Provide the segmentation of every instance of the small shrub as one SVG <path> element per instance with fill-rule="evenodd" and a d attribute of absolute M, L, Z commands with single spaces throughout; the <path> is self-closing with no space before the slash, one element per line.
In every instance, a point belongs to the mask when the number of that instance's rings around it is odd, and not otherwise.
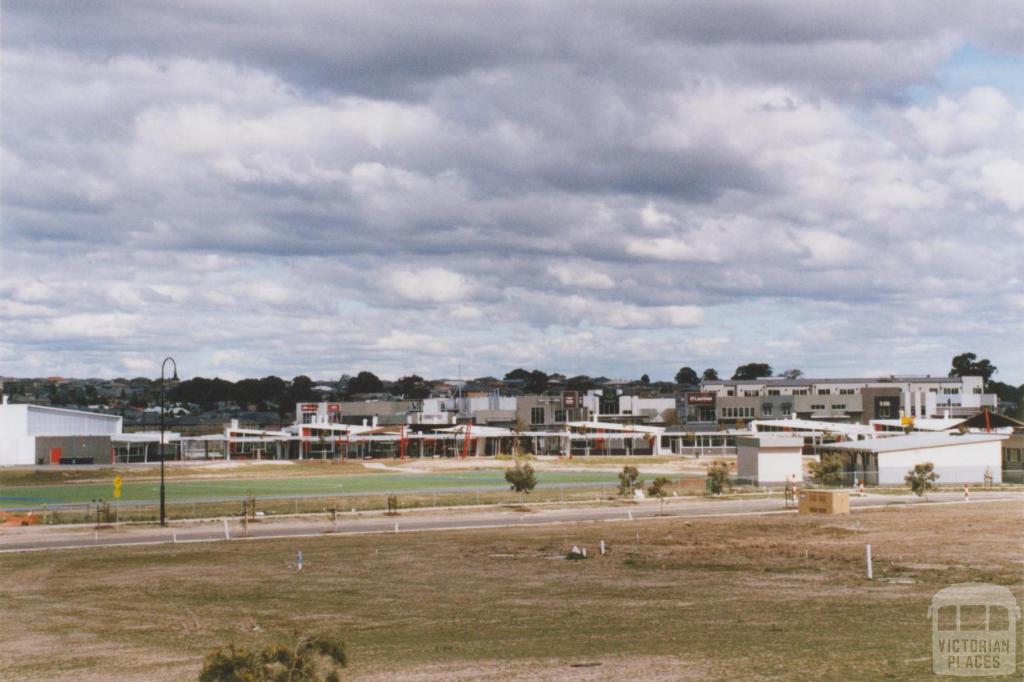
<path fill-rule="evenodd" d="M 258 651 L 253 651 L 231 645 L 214 650 L 206 657 L 198 678 L 199 682 L 270 682 L 280 680 L 307 680 L 313 682 L 335 682 L 339 679 L 339 670 L 347 666 L 348 660 L 343 643 L 332 638 L 320 636 L 296 636 L 293 641 L 281 641 L 273 643 Z"/>
<path fill-rule="evenodd" d="M 715 461 L 707 468 L 707 488 L 710 493 L 716 495 L 720 495 L 726 488 L 732 486 L 729 477 L 729 466 L 727 462 L 721 461 Z"/>
<path fill-rule="evenodd" d="M 235 647 L 233 644 L 226 647 L 218 648 L 206 656 L 203 666 L 198 678 L 199 682 L 256 682 L 268 679 L 263 660 L 259 653 Z"/>
<path fill-rule="evenodd" d="M 819 461 L 813 462 L 809 465 L 811 480 L 820 485 L 831 486 L 841 485 L 843 481 L 843 457 L 837 454 L 832 453 L 823 455 Z"/>
<path fill-rule="evenodd" d="M 534 470 L 532 466 L 528 464 L 516 464 L 518 465 L 505 471 L 505 479 L 509 483 L 513 491 L 521 493 L 528 493 L 533 490 L 537 482 Z"/>

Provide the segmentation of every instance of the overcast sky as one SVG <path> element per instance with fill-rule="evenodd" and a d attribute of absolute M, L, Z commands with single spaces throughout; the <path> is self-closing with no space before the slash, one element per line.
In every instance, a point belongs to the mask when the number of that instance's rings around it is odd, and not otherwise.
<path fill-rule="evenodd" d="M 973 351 L 999 365 L 998 379 L 1019 385 L 1024 379 L 1024 14 L 1020 1 L 994 2 L 552 2 L 56 2 L 10 0 L 2 13 L 2 222 L 0 257 L 0 376 L 154 376 L 164 355 L 175 355 L 183 376 L 339 375 L 368 369 L 390 379 L 407 372 L 438 376 L 501 374 L 515 366 L 619 377 L 671 378 L 682 364 L 730 373 L 740 363 L 759 361 L 816 375 L 945 374 L 955 353 Z"/>

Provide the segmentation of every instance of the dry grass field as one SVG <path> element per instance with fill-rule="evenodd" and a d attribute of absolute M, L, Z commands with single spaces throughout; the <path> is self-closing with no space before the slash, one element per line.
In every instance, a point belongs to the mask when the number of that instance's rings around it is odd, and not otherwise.
<path fill-rule="evenodd" d="M 932 679 L 927 608 L 934 592 L 955 582 L 982 581 L 1008 585 L 1022 602 L 1022 506 L 1014 502 L 961 506 L 918 505 L 832 517 L 763 516 L 682 519 L 487 530 L 65 551 L 0 555 L 0 680 L 194 680 L 204 654 L 218 644 L 256 645 L 297 631 L 336 633 L 348 644 L 350 679 L 374 680 L 721 679 L 878 680 Z M 864 543 L 873 544 L 875 581 L 864 578 Z M 580 562 L 563 559 L 572 544 L 585 545 L 591 558 Z M 304 571 L 292 568 L 298 548 L 304 552 Z M 611 552 L 596 556 L 602 538 Z"/>

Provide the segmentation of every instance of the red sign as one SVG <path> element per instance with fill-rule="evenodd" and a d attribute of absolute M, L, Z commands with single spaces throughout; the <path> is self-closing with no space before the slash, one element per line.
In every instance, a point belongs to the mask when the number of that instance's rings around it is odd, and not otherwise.
<path fill-rule="evenodd" d="M 330 413 L 341 412 L 341 407 L 340 403 L 327 403 L 327 411 Z"/>
<path fill-rule="evenodd" d="M 316 412 L 318 408 L 318 405 L 314 403 L 301 403 L 301 411 L 304 413 L 312 412 Z"/>
<path fill-rule="evenodd" d="M 575 391 L 564 391 L 562 395 L 563 407 L 566 408 L 574 408 L 579 407 L 579 393 Z"/>
<path fill-rule="evenodd" d="M 692 406 L 711 406 L 715 405 L 716 394 L 713 392 L 691 392 L 686 395 L 686 404 Z"/>

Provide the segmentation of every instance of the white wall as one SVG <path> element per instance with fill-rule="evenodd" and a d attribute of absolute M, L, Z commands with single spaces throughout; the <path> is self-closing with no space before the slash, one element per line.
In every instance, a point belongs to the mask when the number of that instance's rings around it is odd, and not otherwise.
<path fill-rule="evenodd" d="M 21 404 L 15 405 L 0 405 L 0 465 L 34 464 L 35 448 L 35 439 L 27 435 L 28 430 L 27 423 L 28 405 Z"/>
<path fill-rule="evenodd" d="M 803 466 L 802 455 L 803 439 L 790 437 L 737 438 L 737 474 L 740 478 L 753 480 L 760 484 L 786 483 L 794 475 L 797 481 L 803 481 Z"/>
<path fill-rule="evenodd" d="M 35 437 L 30 437 L 8 438 L 0 437 L 0 466 L 15 465 L 31 465 L 35 464 Z"/>
<path fill-rule="evenodd" d="M 77 411 L 22 404 L 14 405 L 0 405 L 0 465 L 35 465 L 35 436 L 112 436 L 122 433 L 122 418 Z"/>
<path fill-rule="evenodd" d="M 28 406 L 23 404 L 6 404 L 0 406 L 0 438 L 13 438 L 23 436 L 27 434 L 27 427 L 26 423 Z"/>
<path fill-rule="evenodd" d="M 904 484 L 905 476 L 916 464 L 930 462 L 935 466 L 935 472 L 939 475 L 938 484 L 982 483 L 987 468 L 990 472 L 994 483 L 1001 483 L 1001 441 L 994 440 L 988 442 L 960 444 L 895 452 L 883 452 L 878 454 L 879 480 L 880 485 Z"/>

